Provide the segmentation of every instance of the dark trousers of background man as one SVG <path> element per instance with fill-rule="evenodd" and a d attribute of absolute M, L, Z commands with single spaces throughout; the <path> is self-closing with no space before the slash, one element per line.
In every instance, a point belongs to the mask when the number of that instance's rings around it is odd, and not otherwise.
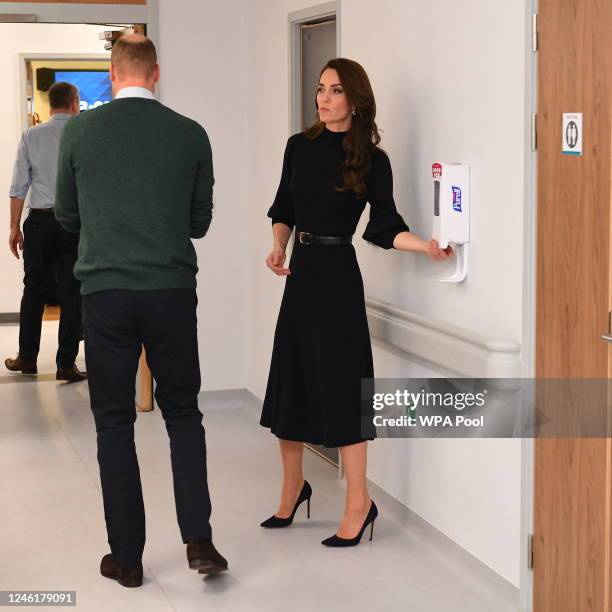
<path fill-rule="evenodd" d="M 156 383 L 155 397 L 164 419 L 169 439 L 177 518 L 183 541 L 212 538 L 210 523 L 211 506 L 207 482 L 205 435 L 197 399 L 200 388 L 200 375 L 197 340 L 196 293 L 194 289 L 144 290 L 116 290 L 103 291 L 83 296 L 85 337 L 85 353 L 91 404 L 97 431 L 98 457 L 108 538 L 112 554 L 120 564 L 130 567 L 141 562 L 145 541 L 145 515 L 140 475 L 134 440 L 136 377 L 142 344 L 145 348 L 148 364 Z M 139 418 L 156 418 L 147 414 Z"/>
<path fill-rule="evenodd" d="M 81 333 L 81 308 L 80 283 L 74 277 L 73 269 L 77 259 L 79 235 L 65 230 L 56 220 L 52 209 L 41 211 L 33 209 L 23 223 L 24 241 L 23 245 L 24 275 L 24 290 L 20 310 L 19 355 L 25 360 L 36 362 L 40 348 L 41 328 L 46 296 L 48 271 L 53 262 L 57 262 L 59 285 L 60 319 L 56 363 L 58 368 L 70 368 L 74 365 L 78 352 Z"/>

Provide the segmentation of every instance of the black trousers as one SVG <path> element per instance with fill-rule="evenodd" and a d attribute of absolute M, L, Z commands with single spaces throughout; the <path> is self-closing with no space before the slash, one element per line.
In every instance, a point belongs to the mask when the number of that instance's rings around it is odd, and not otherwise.
<path fill-rule="evenodd" d="M 40 348 L 41 329 L 47 286 L 47 278 L 50 266 L 55 260 L 58 269 L 59 285 L 60 318 L 56 362 L 58 368 L 68 368 L 74 365 L 78 351 L 81 332 L 81 309 L 80 282 L 74 278 L 73 269 L 77 259 L 79 235 L 65 230 L 56 220 L 53 212 L 43 212 L 31 211 L 23 224 L 24 241 L 23 248 L 24 272 L 24 289 L 20 310 L 19 355 L 29 361 L 36 361 Z"/>
<path fill-rule="evenodd" d="M 138 462 L 134 443 L 135 401 L 135 382 L 142 343 L 145 347 L 148 363 L 156 383 L 155 397 L 160 408 L 169 437 L 175 500 L 178 523 L 183 541 L 212 538 L 210 522 L 211 507 L 207 481 L 205 435 L 197 399 L 200 388 L 200 375 L 197 340 L 196 295 L 194 288 L 144 291 L 110 290 L 83 296 L 85 351 L 91 406 L 96 425 L 98 453 L 106 525 L 111 551 L 118 562 L 129 567 L 141 562 L 145 541 L 145 514 Z"/>

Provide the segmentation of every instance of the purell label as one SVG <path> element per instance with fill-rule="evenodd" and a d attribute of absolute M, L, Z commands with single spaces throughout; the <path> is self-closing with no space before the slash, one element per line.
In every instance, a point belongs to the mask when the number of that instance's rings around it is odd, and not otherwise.
<path fill-rule="evenodd" d="M 458 212 L 462 212 L 461 203 L 461 190 L 460 188 L 456 186 L 452 186 L 453 198 L 453 210 Z"/>

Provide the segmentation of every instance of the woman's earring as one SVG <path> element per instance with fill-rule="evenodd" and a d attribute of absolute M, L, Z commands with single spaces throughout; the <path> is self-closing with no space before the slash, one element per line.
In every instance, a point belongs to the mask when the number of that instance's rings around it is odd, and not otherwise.
<path fill-rule="evenodd" d="M 356 110 L 354 106 L 352 110 L 352 115 L 355 116 L 356 114 Z"/>

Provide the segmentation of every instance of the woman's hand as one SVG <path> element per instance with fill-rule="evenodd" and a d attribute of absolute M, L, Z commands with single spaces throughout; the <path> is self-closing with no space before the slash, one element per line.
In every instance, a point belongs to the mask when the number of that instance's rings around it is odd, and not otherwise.
<path fill-rule="evenodd" d="M 454 251 L 450 245 L 443 249 L 439 248 L 438 240 L 431 239 L 429 243 L 428 249 L 427 253 L 430 258 L 435 261 L 443 261 L 447 259 L 453 255 Z"/>
<path fill-rule="evenodd" d="M 288 275 L 291 273 L 289 268 L 282 267 L 286 258 L 286 254 L 285 250 L 279 246 L 275 246 L 269 255 L 266 259 L 266 264 L 275 274 L 280 275 Z"/>

